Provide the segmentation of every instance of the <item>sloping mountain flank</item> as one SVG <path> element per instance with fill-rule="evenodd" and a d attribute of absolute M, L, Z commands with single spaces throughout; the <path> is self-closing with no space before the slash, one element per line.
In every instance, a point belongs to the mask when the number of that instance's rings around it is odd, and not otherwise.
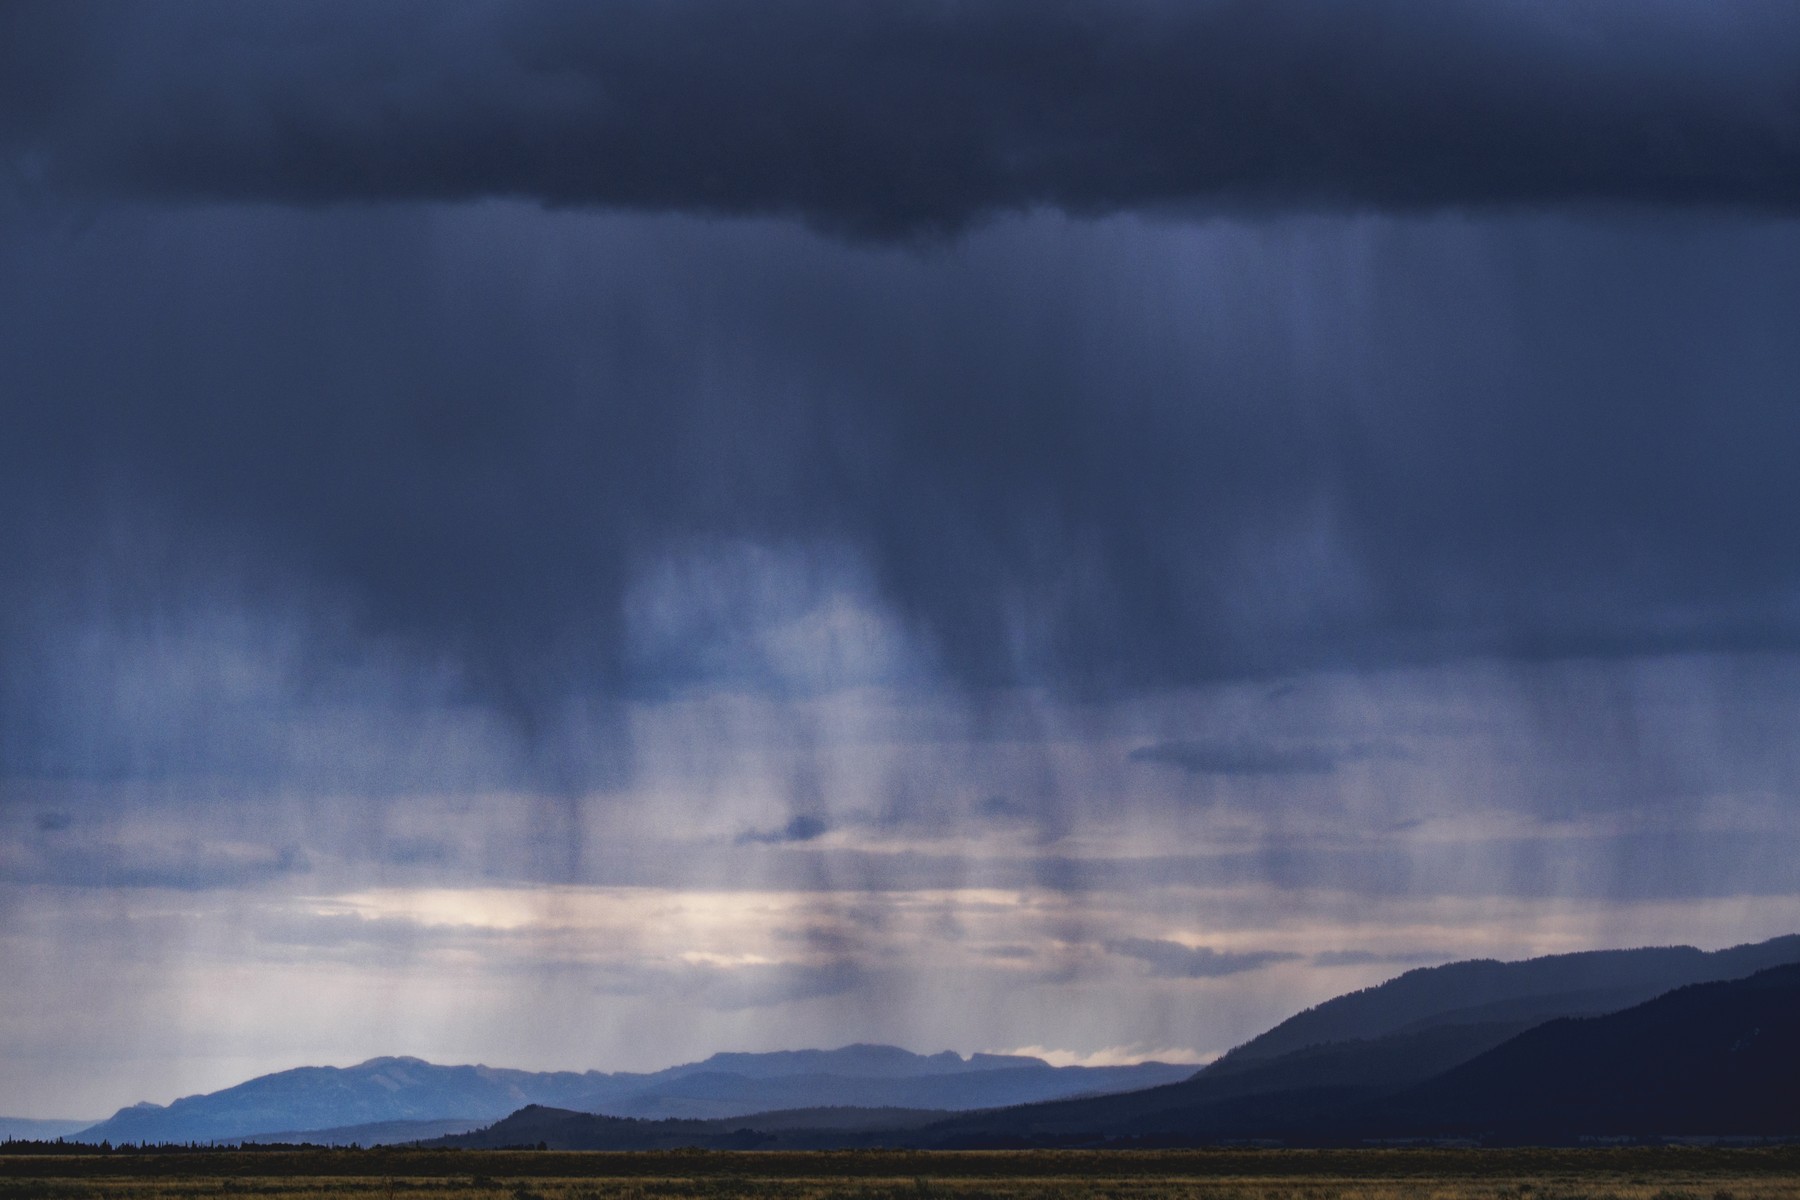
<path fill-rule="evenodd" d="M 1785 937 L 1710 954 L 1688 948 L 1567 955 L 1512 964 L 1478 961 L 1408 973 L 1381 986 L 1350 994 L 1309 1010 L 1248 1045 L 1265 1050 L 1280 1030 L 1299 1048 L 1276 1054 L 1232 1053 L 1181 1083 L 1126 1095 L 1030 1105 L 948 1119 L 931 1133 L 947 1144 L 992 1145 L 1143 1136 L 1185 1142 L 1314 1134 L 1348 1106 L 1373 1104 L 1454 1069 L 1550 1019 L 1591 1015 L 1596 1007 L 1633 995 L 1660 978 L 1751 969 L 1761 961 L 1800 959 L 1800 937 Z M 1322 1033 L 1332 1028 L 1391 1030 L 1377 1036 L 1321 1042 L 1306 1041 L 1307 1031 Z M 1572 981 L 1597 985 L 1565 988 Z"/>
<path fill-rule="evenodd" d="M 409 1144 L 472 1131 L 486 1126 L 489 1122 L 465 1118 L 389 1121 L 324 1129 L 283 1131 L 225 1139 L 215 1144 L 306 1145 L 342 1147 L 354 1146 L 367 1147 Z"/>
<path fill-rule="evenodd" d="M 1340 1103 L 1383 1095 L 1430 1078 L 1520 1033 L 1518 1024 L 1436 1028 L 1371 1040 L 1317 1046 L 1216 1074 L 1209 1070 L 1177 1083 L 1129 1093 L 1023 1105 L 947 1119 L 928 1133 L 947 1144 L 990 1145 L 1104 1137 L 1114 1130 L 1134 1130 L 1144 1125 L 1162 1131 L 1194 1127 L 1208 1138 L 1260 1137 L 1272 1116 L 1284 1124 L 1332 1113 Z"/>
<path fill-rule="evenodd" d="M 777 1109 L 832 1107 L 884 1107 L 957 1111 L 1004 1106 L 1074 1096 L 1130 1091 L 1187 1077 L 1193 1066 L 1152 1063 L 1106 1068 L 1053 1068 L 1041 1062 L 1031 1066 L 890 1078 L 853 1077 L 831 1074 L 807 1074 L 753 1078 L 717 1072 L 696 1073 L 622 1096 L 592 1092 L 565 1105 L 576 1110 L 647 1119 L 675 1117 L 698 1119 L 730 1118 Z"/>
<path fill-rule="evenodd" d="M 531 1105 L 480 1131 L 437 1139 L 427 1145 L 466 1148 L 497 1148 L 541 1146 L 552 1150 L 755 1149 L 840 1149 L 882 1144 L 945 1117 L 943 1112 L 882 1108 L 818 1108 L 766 1113 L 725 1120 L 670 1119 L 647 1121 Z"/>
<path fill-rule="evenodd" d="M 1491 1141 L 1569 1141 L 1587 1137 L 1642 1137 L 1690 1135 L 1786 1137 L 1800 1135 L 1800 963 L 1762 971 L 1745 979 L 1688 986 L 1621 1012 L 1594 1018 L 1561 1019 L 1545 1023 L 1348 1123 L 1398 1133 L 1478 1136 Z"/>
<path fill-rule="evenodd" d="M 1686 946 L 1580 952 L 1509 962 L 1470 960 L 1409 971 L 1382 984 L 1342 995 L 1299 1013 L 1223 1056 L 1206 1073 L 1226 1071 L 1251 1059 L 1270 1058 L 1325 1043 L 1365 1040 L 1436 1025 L 1535 1024 L 1556 1017 L 1614 1012 L 1684 985 L 1741 978 L 1769 967 L 1800 961 L 1800 934 L 1708 953 Z"/>
<path fill-rule="evenodd" d="M 1480 960 L 1409 972 L 1385 984 L 1331 1000 L 1292 1019 L 1204 1069 L 1178 1088 L 1110 1101 L 1110 1111 L 1143 1113 L 1145 1104 L 1181 1109 L 1218 1105 L 1219 1119 L 1240 1128 L 1242 1116 L 1251 1111 L 1277 1111 L 1297 1103 L 1311 1113 L 1318 1102 L 1384 1093 L 1427 1080 L 1500 1045 L 1545 1020 L 1615 1011 L 1647 998 L 1639 993 L 1666 981 L 1653 995 L 1682 985 L 1691 975 L 1747 974 L 1766 961 L 1800 961 L 1800 935 L 1709 954 L 1690 948 L 1593 952 L 1508 963 Z M 1043 1109 L 1027 1120 L 1036 1133 L 1067 1132 L 1088 1122 L 1064 1109 Z M 1308 1033 L 1333 1028 L 1383 1031 L 1365 1037 L 1307 1042 Z M 1263 1053 L 1283 1030 L 1298 1047 L 1281 1053 Z"/>
<path fill-rule="evenodd" d="M 1296 1144 L 1336 1144 L 1410 1138 L 1467 1138 L 1496 1143 L 1568 1143 L 1591 1137 L 1736 1136 L 1798 1136 L 1800 1128 L 1800 963 L 1737 980 L 1691 985 L 1622 1011 L 1597 1017 L 1556 1019 L 1520 1033 L 1489 1050 L 1417 1084 L 1340 1083 L 1321 1070 L 1303 1085 L 1254 1094 L 1227 1094 L 1203 1074 L 1187 1082 L 1125 1095 L 1034 1105 L 954 1117 L 894 1139 L 896 1144 L 944 1147 L 1124 1144 L 1202 1144 L 1241 1139 L 1268 1139 Z M 1363 1043 L 1364 1047 L 1411 1046 L 1417 1033 Z"/>

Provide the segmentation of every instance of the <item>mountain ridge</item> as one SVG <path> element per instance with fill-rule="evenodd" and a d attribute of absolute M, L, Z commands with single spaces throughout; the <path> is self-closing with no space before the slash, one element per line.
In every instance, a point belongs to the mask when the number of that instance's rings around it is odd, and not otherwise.
<path fill-rule="evenodd" d="M 1767 967 L 1800 960 L 1800 933 L 1708 952 L 1686 945 L 1583 951 L 1511 961 L 1471 959 L 1409 970 L 1383 983 L 1345 993 L 1299 1012 L 1221 1056 L 1208 1070 L 1236 1060 L 1269 1057 L 1317 1044 L 1382 1036 L 1416 1024 L 1454 1021 L 1456 1013 L 1499 1005 L 1513 1005 L 1516 1018 L 1536 1015 L 1527 1002 L 1534 996 L 1556 997 L 1559 1001 L 1586 996 L 1594 1011 L 1616 1011 L 1682 985 L 1743 977 Z M 1540 1019 L 1569 1014 L 1551 1011 Z"/>
<path fill-rule="evenodd" d="M 498 1135 L 487 1132 L 529 1110 L 538 1126 L 558 1125 L 554 1138 L 622 1148 L 636 1138 L 660 1145 L 695 1136 L 707 1144 L 743 1146 L 747 1129 L 769 1144 L 910 1144 L 924 1136 L 946 1145 L 1030 1143 L 1082 1138 L 1320 1136 L 1319 1130 L 1351 1128 L 1340 1115 L 1356 1105 L 1400 1119 L 1404 1097 L 1493 1055 L 1572 1021 L 1605 1021 L 1674 993 L 1736 982 L 1800 962 L 1800 934 L 1708 952 L 1685 946 L 1577 952 L 1505 963 L 1483 958 L 1418 969 L 1305 1009 L 1203 1068 L 1152 1062 L 1123 1067 L 1056 1067 L 1031 1056 L 915 1052 L 878 1044 L 761 1053 L 723 1052 L 655 1072 L 530 1072 L 479 1065 L 439 1066 L 410 1056 L 377 1056 L 349 1068 L 305 1067 L 258 1077 L 222 1091 L 126 1108 L 75 1135 L 85 1141 L 139 1142 L 325 1138 L 419 1140 L 440 1129 L 443 1142 L 520 1134 L 518 1121 Z M 870 1112 L 904 1114 L 883 1134 Z M 800 1128 L 794 1113 L 810 1113 L 820 1128 Z M 483 1125 L 457 1134 L 450 1125 Z"/>
<path fill-rule="evenodd" d="M 531 1072 L 476 1064 L 436 1065 L 411 1056 L 377 1056 L 348 1067 L 306 1066 L 260 1076 L 225 1089 L 181 1097 L 167 1105 L 136 1103 L 72 1135 L 86 1142 L 211 1142 L 336 1132 L 398 1122 L 467 1121 L 490 1123 L 531 1104 L 625 1117 L 710 1119 L 823 1104 L 955 1111 L 1109 1090 L 1129 1090 L 1189 1075 L 1192 1064 L 1146 1063 L 1123 1067 L 1055 1067 L 1037 1058 L 977 1053 L 966 1058 L 951 1051 L 925 1056 L 896 1047 L 859 1043 L 831 1050 L 727 1052 L 655 1072 Z"/>

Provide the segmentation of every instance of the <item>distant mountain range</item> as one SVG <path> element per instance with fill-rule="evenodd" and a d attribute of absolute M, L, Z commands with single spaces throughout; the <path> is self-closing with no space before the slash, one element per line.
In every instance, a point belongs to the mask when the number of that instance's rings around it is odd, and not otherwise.
<path fill-rule="evenodd" d="M 376 1058 L 349 1068 L 305 1067 L 260 1077 L 221 1091 L 179 1099 L 167 1106 L 139 1103 L 75 1135 L 87 1142 L 131 1143 L 300 1140 L 346 1144 L 419 1140 L 485 1124 L 532 1104 L 619 1117 L 711 1119 L 806 1106 L 924 1109 L 949 1112 L 1148 1087 L 1189 1076 L 1194 1065 L 1153 1063 L 1104 1068 L 1054 1067 L 1038 1058 L 1001 1055 L 916 1054 L 891 1046 L 855 1045 L 839 1049 L 725 1054 L 651 1073 L 531 1072 L 476 1066 L 439 1066 L 413 1058 Z"/>
<path fill-rule="evenodd" d="M 651 1074 L 534 1073 L 386 1058 L 346 1068 L 301 1068 L 161 1106 L 136 1105 L 77 1135 L 84 1141 L 303 1141 L 370 1144 L 417 1141 L 446 1146 L 544 1145 L 568 1149 L 1199 1144 L 1243 1140 L 1331 1144 L 1423 1138 L 1556 1142 L 1641 1135 L 1800 1136 L 1800 935 L 1709 953 L 1683 947 L 1578 953 L 1507 963 L 1482 959 L 1417 970 L 1305 1010 L 1204 1068 L 1155 1063 L 1113 1068 L 1055 1068 L 1037 1058 L 916 1054 L 886 1046 L 716 1056 Z"/>

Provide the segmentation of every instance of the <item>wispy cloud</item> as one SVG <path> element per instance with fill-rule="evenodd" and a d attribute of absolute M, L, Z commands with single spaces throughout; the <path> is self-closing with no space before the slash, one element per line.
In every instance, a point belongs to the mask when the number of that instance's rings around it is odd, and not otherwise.
<path fill-rule="evenodd" d="M 745 831 L 736 840 L 739 845 L 755 844 L 774 845 L 811 842 L 823 836 L 831 828 L 824 818 L 810 814 L 800 814 L 795 816 L 784 825 L 776 828 Z"/>
<path fill-rule="evenodd" d="M 1118 1045 L 1085 1052 L 1034 1045 L 1029 1045 L 993 1052 L 1000 1054 L 1038 1058 L 1055 1066 L 1099 1067 L 1133 1065 L 1146 1062 L 1160 1062 L 1180 1064 L 1190 1063 L 1198 1067 L 1220 1056 L 1216 1053 L 1205 1054 L 1188 1047 L 1146 1047 L 1142 1045 Z"/>
<path fill-rule="evenodd" d="M 1453 960 L 1457 955 L 1433 950 L 1407 951 L 1391 950 L 1387 951 L 1349 949 L 1320 951 L 1310 956 L 1311 965 L 1319 967 L 1336 967 L 1382 965 L 1406 966 L 1436 964 Z"/>
<path fill-rule="evenodd" d="M 1285 742 L 1246 737 L 1226 740 L 1185 740 L 1160 742 L 1133 750 L 1128 757 L 1133 761 L 1173 766 L 1194 775 L 1249 776 L 1323 775 L 1334 772 L 1344 764 L 1375 759 L 1404 757 L 1404 751 L 1393 745 L 1381 743 L 1358 743 L 1336 744 Z"/>
<path fill-rule="evenodd" d="M 1204 946 L 1191 947 L 1175 941 L 1140 938 L 1124 938 L 1107 941 L 1104 947 L 1111 953 L 1137 959 L 1149 964 L 1152 974 L 1164 978 L 1219 978 L 1257 970 L 1275 963 L 1294 961 L 1304 957 L 1296 953 L 1281 951 L 1223 951 Z"/>
<path fill-rule="evenodd" d="M 34 842 L 0 844 L 0 874 L 5 880 L 94 889 L 124 888 L 199 891 L 252 888 L 310 872 L 314 864 L 301 846 L 209 841 L 198 838 L 119 838 L 102 834 L 74 837 L 66 824 L 53 824 L 45 838 Z"/>

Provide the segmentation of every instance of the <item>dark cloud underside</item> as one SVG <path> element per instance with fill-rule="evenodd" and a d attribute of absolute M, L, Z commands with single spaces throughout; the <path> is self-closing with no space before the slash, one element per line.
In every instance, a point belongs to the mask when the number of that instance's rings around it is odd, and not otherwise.
<path fill-rule="evenodd" d="M 1172 766 L 1197 775 L 1253 776 L 1318 775 L 1333 773 L 1341 763 L 1369 756 L 1369 748 L 1310 745 L 1287 745 L 1241 739 L 1234 741 L 1182 741 L 1158 743 L 1133 750 L 1129 757 L 1134 761 Z"/>
<path fill-rule="evenodd" d="M 560 205 L 796 216 L 839 230 L 883 234 L 956 229 L 996 212 L 1052 205 L 1079 214 L 1194 203 L 1217 207 L 1416 208 L 1607 201 L 1793 208 L 1800 195 L 1800 11 L 1782 0 L 1580 0 L 1576 2 L 1265 0 L 832 4 L 801 0 L 605 4 L 375 3 L 318 0 L 276 7 L 207 2 L 159 5 L 14 4 L 6 22 L 4 136 L 26 183 L 133 196 L 305 204 L 513 197 Z"/>

